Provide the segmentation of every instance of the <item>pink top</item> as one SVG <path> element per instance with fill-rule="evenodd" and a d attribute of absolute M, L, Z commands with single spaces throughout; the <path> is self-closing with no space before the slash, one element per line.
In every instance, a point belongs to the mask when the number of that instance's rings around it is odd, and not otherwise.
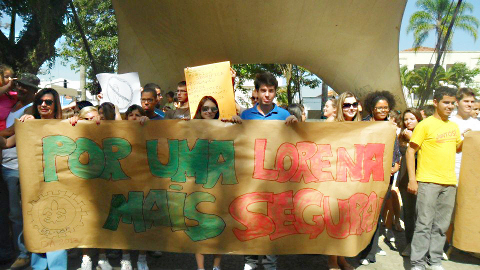
<path fill-rule="evenodd" d="M 10 92 L 7 94 L 0 95 L 0 130 L 2 130 L 6 128 L 6 119 L 8 116 L 11 110 L 18 100 L 16 92 Z"/>

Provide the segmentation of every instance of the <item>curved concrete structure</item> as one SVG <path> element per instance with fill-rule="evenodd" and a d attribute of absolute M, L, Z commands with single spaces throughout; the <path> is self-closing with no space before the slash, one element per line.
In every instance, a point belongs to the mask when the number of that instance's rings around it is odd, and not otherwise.
<path fill-rule="evenodd" d="M 264 1 L 254 0 L 231 1 L 223 0 L 185 0 L 181 1 L 153 0 L 139 0 L 135 1 L 115 0 L 114 5 L 118 21 L 120 54 L 119 61 L 119 73 L 138 71 L 143 84 L 156 81 L 164 90 L 174 90 L 178 81 L 183 80 L 185 67 L 201 65 L 228 60 L 234 63 L 290 63 L 303 66 L 320 77 L 337 92 L 352 91 L 361 97 L 372 90 L 390 90 L 396 97 L 400 108 L 405 106 L 399 72 L 398 48 L 400 27 L 406 0 L 271 0 Z"/>

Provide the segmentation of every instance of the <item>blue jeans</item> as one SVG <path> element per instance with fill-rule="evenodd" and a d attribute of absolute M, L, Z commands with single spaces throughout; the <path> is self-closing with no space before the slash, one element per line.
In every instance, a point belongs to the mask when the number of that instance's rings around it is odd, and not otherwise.
<path fill-rule="evenodd" d="M 8 194 L 8 200 L 9 218 L 12 225 L 12 229 L 13 239 L 15 249 L 20 251 L 19 257 L 23 258 L 28 257 L 28 252 L 23 245 L 19 245 L 20 240 L 23 229 L 23 221 L 21 203 L 20 191 L 19 178 L 19 174 L 18 170 L 9 169 L 2 166 L 2 170 L 3 180 L 7 186 Z"/>
<path fill-rule="evenodd" d="M 32 253 L 31 266 L 33 270 L 44 270 L 48 268 L 50 270 L 67 270 L 67 259 L 68 259 L 66 250 L 58 250 L 54 251 L 41 254 L 42 253 Z"/>

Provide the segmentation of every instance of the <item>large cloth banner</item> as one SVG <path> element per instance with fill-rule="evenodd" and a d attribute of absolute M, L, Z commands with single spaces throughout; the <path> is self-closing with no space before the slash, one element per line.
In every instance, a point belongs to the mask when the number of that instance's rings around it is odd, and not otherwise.
<path fill-rule="evenodd" d="M 457 248 L 466 251 L 480 253 L 480 227 L 478 223 L 480 219 L 480 165 L 480 132 L 467 132 L 465 136 L 463 147 L 462 159 L 455 211 L 454 226 L 453 245 Z"/>
<path fill-rule="evenodd" d="M 283 121 L 246 121 L 242 124 L 230 124 L 215 120 L 179 120 L 149 121 L 144 126 L 132 121 L 102 121 L 100 125 L 82 120 L 73 128 L 67 121 L 47 120 L 32 120 L 24 123 L 16 122 L 25 239 L 28 251 L 41 252 L 78 247 L 153 250 L 184 252 L 251 254 L 331 254 L 353 256 L 359 253 L 369 242 L 375 230 L 382 202 L 389 184 L 395 130 L 389 122 L 311 123 L 297 123 L 287 127 Z"/>

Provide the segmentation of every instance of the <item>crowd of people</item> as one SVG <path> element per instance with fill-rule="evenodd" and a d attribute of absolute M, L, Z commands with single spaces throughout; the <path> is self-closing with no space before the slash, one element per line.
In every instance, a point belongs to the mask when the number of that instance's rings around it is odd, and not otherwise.
<path fill-rule="evenodd" d="M 425 269 L 428 264 L 431 269 L 442 269 L 441 262 L 451 243 L 452 227 L 452 217 L 459 174 L 463 135 L 470 130 L 480 130 L 480 125 L 477 119 L 480 109 L 480 102 L 475 99 L 475 93 L 469 88 L 454 89 L 440 86 L 434 93 L 433 104 L 422 109 L 408 108 L 402 112 L 395 109 L 395 97 L 388 91 L 371 92 L 361 101 L 353 92 L 345 91 L 337 98 L 329 99 L 323 108 L 327 122 L 364 121 L 389 121 L 397 130 L 392 161 L 390 185 L 386 194 L 376 230 L 369 245 L 360 253 L 360 265 L 375 263 L 377 255 L 387 255 L 378 245 L 381 232 L 385 232 L 385 240 L 394 246 L 395 240 L 391 230 L 404 231 L 408 247 L 400 254 L 410 258 L 412 269 Z M 37 119 L 68 119 L 73 126 L 80 120 L 95 121 L 99 123 L 103 120 L 132 120 L 144 125 L 147 121 L 167 119 L 191 119 L 186 81 L 178 82 L 176 93 L 168 92 L 166 105 L 161 106 L 162 94 L 160 87 L 152 82 L 142 88 L 140 105 L 133 105 L 122 115 L 114 104 L 106 102 L 96 106 L 87 101 L 77 101 L 62 109 L 59 94 L 52 88 L 39 89 L 40 80 L 34 74 L 22 74 L 15 78 L 12 68 L 0 65 L 0 146 L 2 150 L 2 170 L 0 186 L 0 264 L 14 260 L 11 269 L 18 270 L 30 266 L 34 269 L 67 269 L 68 251 L 60 250 L 43 254 L 29 253 L 23 244 L 23 225 L 19 181 L 18 160 L 15 144 L 14 120 L 33 121 Z M 292 104 L 283 109 L 275 103 L 278 85 L 277 79 L 271 73 L 259 73 L 254 81 L 255 87 L 251 94 L 252 107 L 247 110 L 236 104 L 238 114 L 230 119 L 219 119 L 219 105 L 213 96 L 204 96 L 195 110 L 194 119 L 218 119 L 225 122 L 240 124 L 245 120 L 281 120 L 288 125 L 306 120 L 305 108 L 300 104 Z M 331 270 L 341 269 L 346 270 L 354 269 L 343 256 L 329 255 L 328 266 Z M 81 270 L 93 269 L 92 250 L 82 249 Z M 109 251 L 99 249 L 97 267 L 103 270 L 112 269 L 107 255 Z M 277 269 L 277 255 L 268 254 L 261 261 L 265 270 Z M 244 255 L 244 270 L 258 269 L 259 256 Z M 129 250 L 122 250 L 121 270 L 133 269 Z M 139 251 L 137 270 L 148 270 L 147 251 Z M 204 255 L 199 253 L 195 255 L 198 270 L 204 270 Z M 214 257 L 213 270 L 220 270 L 221 255 L 217 253 Z M 161 251 L 149 251 L 150 256 L 161 256 Z"/>

